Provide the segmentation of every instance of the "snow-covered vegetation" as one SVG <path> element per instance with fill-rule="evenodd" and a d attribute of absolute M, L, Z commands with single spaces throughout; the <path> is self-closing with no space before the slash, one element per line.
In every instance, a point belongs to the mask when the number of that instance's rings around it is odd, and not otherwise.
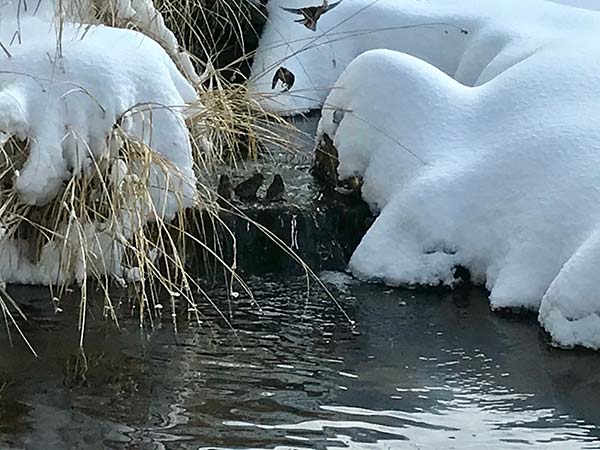
<path fill-rule="evenodd" d="M 157 37 L 157 41 L 139 32 L 97 24 L 92 13 L 98 5 L 74 0 L 70 2 L 43 0 L 38 5 L 19 1 L 3 1 L 0 5 L 0 145 L 2 149 L 2 244 L 0 248 L 0 279 L 5 282 L 49 284 L 66 282 L 74 277 L 80 282 L 91 273 L 107 273 L 120 278 L 126 275 L 123 258 L 126 242 L 147 221 L 171 220 L 181 210 L 194 204 L 196 194 L 191 145 L 186 120 L 186 105 L 198 100 L 191 83 L 196 77 L 185 54 L 178 52 L 174 35 L 167 30 L 150 2 L 141 0 L 100 3 L 117 20 L 124 20 Z M 34 215 L 44 209 L 53 211 L 46 220 L 34 220 Z M 33 230 L 23 235 L 24 222 Z M 41 238 L 32 240 L 32 233 Z"/>
<path fill-rule="evenodd" d="M 544 1 L 418 0 L 348 0 L 322 17 L 315 32 L 291 24 L 293 18 L 278 6 L 299 6 L 303 0 L 273 1 L 269 5 L 273 20 L 267 29 L 254 67 L 253 91 L 272 94 L 265 104 L 272 109 L 285 113 L 323 107 L 318 140 L 328 135 L 339 153 L 339 178 L 362 177 L 362 196 L 379 215 L 353 256 L 349 268 L 359 278 L 395 284 L 455 285 L 455 267 L 468 268 L 474 281 L 488 286 L 492 308 L 523 307 L 539 311 L 539 321 L 559 345 L 600 348 L 600 298 L 597 287 L 600 277 L 600 128 L 596 122 L 600 112 L 600 13 Z M 295 84 L 289 92 L 274 92 L 267 84 L 280 65 L 295 73 Z"/>

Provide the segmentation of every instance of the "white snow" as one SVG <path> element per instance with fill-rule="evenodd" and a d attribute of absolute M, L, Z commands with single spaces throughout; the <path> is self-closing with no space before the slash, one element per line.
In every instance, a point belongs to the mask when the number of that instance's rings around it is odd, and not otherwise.
<path fill-rule="evenodd" d="M 298 17 L 280 8 L 307 6 L 306 0 L 270 0 L 268 4 L 269 20 L 263 32 L 253 66 L 250 91 L 263 100 L 263 106 L 281 113 L 297 112 L 321 107 L 336 80 L 345 68 L 356 56 L 370 49 L 385 48 L 409 52 L 427 60 L 435 59 L 436 65 L 452 74 L 456 71 L 457 56 L 465 51 L 468 40 L 461 32 L 461 27 L 471 27 L 479 19 L 475 16 L 459 24 L 439 24 L 447 17 L 443 12 L 447 10 L 442 1 L 432 9 L 427 1 L 361 0 L 345 1 L 321 17 L 316 33 L 293 21 Z M 280 84 L 275 90 L 271 90 L 271 81 L 276 70 L 282 65 L 292 71 L 296 77 L 295 84 L 289 92 L 283 92 Z M 443 44 L 448 54 L 439 52 L 439 46 Z"/>
<path fill-rule="evenodd" d="M 112 0 L 115 6 L 116 14 L 121 20 L 127 20 L 134 24 L 144 33 L 161 44 L 189 80 L 196 84 L 201 83 L 201 78 L 196 73 L 189 55 L 186 51 L 180 49 L 178 41 L 174 34 L 165 24 L 164 18 L 156 9 L 152 0 Z"/>
<path fill-rule="evenodd" d="M 597 0 L 548 0 L 553 2 L 580 8 L 592 10 L 600 10 L 600 2 Z"/>
<path fill-rule="evenodd" d="M 492 308 L 523 307 L 539 311 L 539 321 L 559 345 L 600 348 L 600 132 L 600 13 L 540 0 L 414 0 L 346 1 L 322 17 L 316 34 L 292 22 L 293 17 L 278 6 L 299 6 L 304 0 L 270 0 L 271 23 L 265 33 L 254 68 L 253 90 L 258 97 L 268 95 L 272 73 L 281 64 L 296 73 L 296 83 L 290 93 L 279 93 L 262 101 L 270 108 L 284 113 L 324 106 L 318 134 L 328 133 L 340 154 L 340 177 L 363 176 L 363 196 L 379 215 L 351 259 L 350 270 L 360 278 L 393 284 L 454 285 L 454 269 L 458 264 L 468 268 L 475 280 L 488 286 Z M 442 22 L 446 25 L 404 28 L 400 26 Z"/>
<path fill-rule="evenodd" d="M 148 0 L 118 1 L 121 7 L 127 6 L 122 15 L 141 27 L 147 22 L 151 32 L 159 37 L 163 46 L 140 32 L 103 26 L 66 22 L 59 28 L 53 1 L 42 0 L 38 9 L 23 10 L 24 1 L 0 1 L 0 147 L 9 136 L 30 140 L 30 153 L 24 167 L 15 174 L 15 187 L 23 202 L 33 205 L 44 205 L 56 196 L 67 179 L 90 170 L 93 161 L 114 159 L 110 182 L 121 184 L 126 177 L 136 177 L 135 173 L 125 173 L 124 162 L 118 159 L 118 147 L 113 136 L 114 125 L 120 123 L 128 137 L 151 147 L 166 164 L 151 166 L 148 182 L 151 200 L 132 199 L 141 210 L 138 217 L 149 221 L 154 213 L 168 220 L 181 209 L 193 205 L 196 197 L 191 146 L 185 119 L 186 105 L 197 100 L 195 90 L 178 69 L 169 53 L 175 54 L 176 39 L 166 28 Z M 103 224 L 86 224 L 83 229 L 73 229 L 65 223 L 62 230 L 76 254 L 81 240 L 98 256 L 97 261 L 74 263 L 65 274 L 56 261 L 70 259 L 61 253 L 64 249 L 62 244 L 50 243 L 43 249 L 37 268 L 20 256 L 24 244 L 3 236 L 0 248 L 0 279 L 6 282 L 37 283 L 45 284 L 74 276 L 80 281 L 89 270 L 109 271 L 120 276 L 120 250 L 115 250 L 114 236 L 102 232 Z M 121 233 L 127 235 L 138 220 L 123 212 Z M 175 56 L 184 68 L 185 60 Z M 84 256 L 73 255 L 75 260 Z"/>
<path fill-rule="evenodd" d="M 338 290 L 343 292 L 347 292 L 351 286 L 358 282 L 348 274 L 344 272 L 334 271 L 322 271 L 319 275 L 319 279 L 324 283 L 331 285 Z"/>
<path fill-rule="evenodd" d="M 359 0 L 345 1 L 321 17 L 316 33 L 292 21 L 298 17 L 280 8 L 307 6 L 306 0 L 270 0 L 268 4 L 269 19 L 262 36 L 253 67 L 250 89 L 266 108 L 285 114 L 295 113 L 322 107 L 335 82 L 346 67 L 354 58 L 368 50 L 385 48 L 404 52 L 429 62 L 463 84 L 471 86 L 482 84 L 550 42 L 570 39 L 572 34 L 586 34 L 592 31 L 598 19 L 587 11 L 540 0 L 479 1 L 437 0 Z M 271 79 L 279 66 L 288 67 L 296 76 L 294 87 L 288 92 L 283 92 L 280 84 L 272 91 Z M 559 0 L 583 6 L 586 0 Z"/>

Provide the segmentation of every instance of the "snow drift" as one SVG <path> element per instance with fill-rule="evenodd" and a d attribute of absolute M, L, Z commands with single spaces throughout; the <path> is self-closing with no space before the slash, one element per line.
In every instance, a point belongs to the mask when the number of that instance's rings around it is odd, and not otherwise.
<path fill-rule="evenodd" d="M 553 2 L 585 9 L 596 10 L 600 10 L 600 3 L 596 0 L 548 0 Z"/>
<path fill-rule="evenodd" d="M 123 17 L 140 25 L 152 23 L 150 31 L 157 35 L 163 46 L 139 32 L 102 26 L 68 22 L 58 24 L 53 1 L 41 1 L 37 8 L 28 10 L 25 2 L 0 1 L 0 148 L 12 137 L 29 142 L 28 155 L 22 169 L 14 171 L 14 187 L 22 202 L 40 207 L 55 198 L 69 179 L 94 170 L 103 160 L 113 166 L 113 183 L 120 183 L 125 175 L 136 176 L 135 172 L 121 174 L 124 163 L 119 157 L 119 141 L 112 132 L 118 124 L 129 139 L 151 148 L 165 163 L 160 165 L 152 163 L 148 179 L 149 200 L 131 198 L 133 208 L 141 210 L 134 220 L 131 211 L 121 211 L 119 232 L 125 239 L 135 224 L 159 216 L 168 221 L 180 210 L 194 204 L 196 195 L 191 146 L 185 121 L 186 104 L 196 101 L 195 90 L 179 70 L 169 53 L 185 69 L 187 60 L 174 49 L 173 34 L 167 31 L 160 16 L 151 17 L 152 3 L 144 0 L 118 1 Z M 7 282 L 50 284 L 75 276 L 80 279 L 85 276 L 85 261 L 63 274 L 58 264 L 64 244 L 50 242 L 43 248 L 37 266 L 23 256 L 23 245 L 10 235 L 3 236 L 0 248 L 0 280 Z M 121 275 L 119 250 L 115 250 L 115 236 L 100 232 L 104 224 L 84 224 L 84 231 L 69 233 L 67 224 L 56 232 L 66 232 L 65 241 L 75 240 L 73 247 L 78 249 L 83 238 L 100 259 L 96 267 Z M 62 8 L 70 12 L 69 5 L 80 15 L 86 2 L 63 2 Z"/>
<path fill-rule="evenodd" d="M 340 154 L 339 177 L 361 176 L 363 180 L 362 195 L 380 215 L 352 257 L 349 269 L 360 278 L 394 284 L 454 285 L 456 266 L 468 267 L 474 280 L 488 286 L 492 308 L 523 307 L 539 311 L 540 322 L 559 345 L 600 348 L 600 298 L 597 287 L 600 277 L 600 131 L 596 120 L 600 115 L 600 13 L 542 1 L 434 1 L 359 0 L 344 3 L 323 17 L 316 34 L 298 27 L 284 35 L 283 22 L 291 20 L 270 3 L 274 16 L 255 65 L 255 73 L 283 64 L 297 73 L 294 89 L 265 100 L 268 105 L 283 112 L 324 106 L 317 139 L 327 133 Z M 270 74 L 255 79 L 254 90 L 259 93 Z M 322 44 L 300 52 L 308 37 Z M 358 30 L 396 27 L 368 34 Z M 443 23 L 404 29 L 401 25 Z M 331 39 L 338 31 L 346 39 Z M 282 63 L 282 58 L 294 52 L 295 56 Z"/>
<path fill-rule="evenodd" d="M 263 33 L 253 67 L 250 88 L 268 109 L 285 114 L 295 113 L 321 107 L 342 72 L 353 59 L 368 50 L 381 48 L 405 52 L 432 64 L 462 84 L 473 86 L 482 84 L 550 43 L 571 41 L 577 35 L 593 34 L 587 39 L 596 39 L 598 17 L 588 11 L 541 0 L 476 1 L 440 0 L 359 0 L 345 1 L 321 17 L 316 33 L 293 22 L 296 17 L 280 7 L 299 7 L 318 2 L 302 0 L 270 0 L 268 4 L 269 20 Z M 295 73 L 296 79 L 293 88 L 287 92 L 279 85 L 275 90 L 271 89 L 271 81 L 275 72 L 281 65 Z M 586 0 L 559 0 L 583 6 Z"/>

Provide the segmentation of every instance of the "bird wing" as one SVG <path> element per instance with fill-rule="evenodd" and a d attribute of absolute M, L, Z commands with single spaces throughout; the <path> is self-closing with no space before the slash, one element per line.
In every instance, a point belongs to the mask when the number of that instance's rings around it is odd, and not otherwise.
<path fill-rule="evenodd" d="M 330 4 L 324 9 L 323 13 L 327 12 L 339 5 L 343 0 L 339 0 L 339 1 Z"/>
<path fill-rule="evenodd" d="M 289 70 L 287 69 L 282 70 L 282 71 L 284 75 L 284 78 L 283 76 L 285 82 L 290 88 L 294 85 L 295 81 L 295 74 Z"/>
<path fill-rule="evenodd" d="M 275 73 L 272 80 L 272 89 L 275 89 L 279 80 L 281 79 L 281 69 L 278 69 Z"/>
<path fill-rule="evenodd" d="M 275 181 L 274 181 L 268 186 L 266 194 L 267 197 L 272 197 L 275 193 Z"/>
<path fill-rule="evenodd" d="M 294 14 L 303 15 L 303 12 L 301 8 L 289 8 L 281 6 L 280 5 L 281 10 L 282 8 L 283 10 Z"/>

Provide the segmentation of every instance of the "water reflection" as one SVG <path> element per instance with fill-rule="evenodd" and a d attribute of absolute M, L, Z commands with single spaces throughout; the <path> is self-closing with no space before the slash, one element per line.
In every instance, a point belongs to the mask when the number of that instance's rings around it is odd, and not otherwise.
<path fill-rule="evenodd" d="M 474 289 L 455 292 L 392 290 L 357 284 L 340 274 L 325 274 L 356 326 L 352 326 L 329 299 L 314 292 L 307 300 L 305 279 L 250 280 L 261 311 L 248 299 L 238 298 L 230 305 L 225 297 L 216 299 L 237 329 L 235 333 L 208 307 L 203 312 L 207 319 L 202 327 L 181 326 L 178 337 L 166 326 L 149 333 L 136 329 L 133 317 L 119 334 L 98 319 L 88 334 L 87 371 L 78 373 L 72 351 L 75 317 L 56 316 L 39 301 L 31 302 L 29 313 L 37 324 L 28 331 L 43 357 L 36 361 L 20 349 L 5 351 L 0 361 L 0 377 L 13 382 L 0 399 L 0 448 L 62 449 L 66 448 L 155 449 L 311 448 L 398 449 L 599 448 L 600 355 L 593 352 L 566 352 L 548 348 L 533 318 L 503 317 L 489 312 L 485 292 Z"/>

